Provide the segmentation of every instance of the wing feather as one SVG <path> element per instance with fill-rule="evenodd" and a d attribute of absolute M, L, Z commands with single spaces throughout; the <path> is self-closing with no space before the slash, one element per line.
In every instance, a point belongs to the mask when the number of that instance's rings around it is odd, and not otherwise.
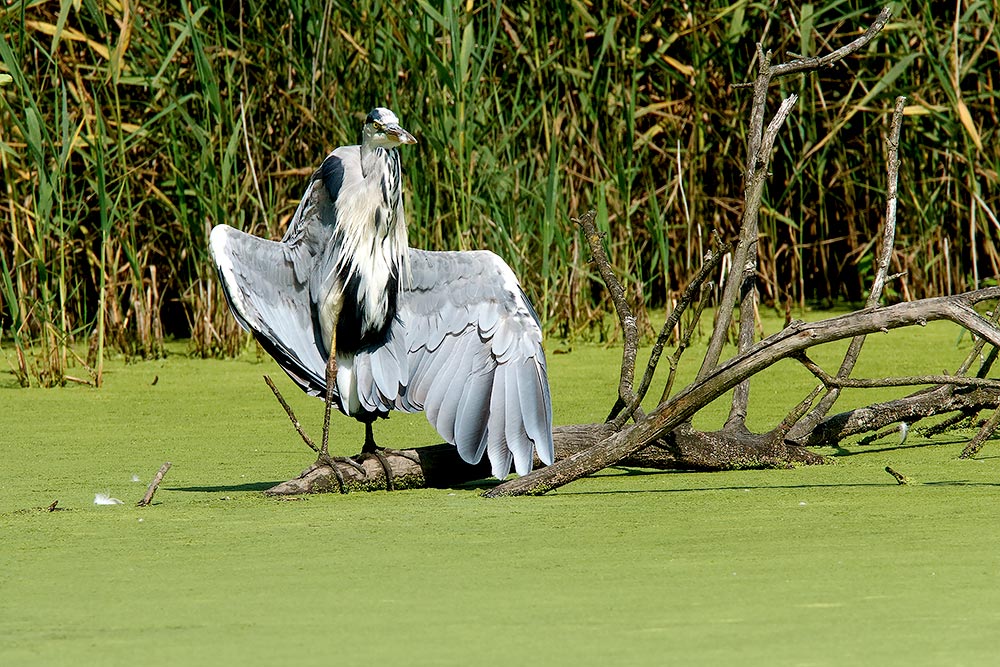
<path fill-rule="evenodd" d="M 372 375 L 378 392 L 388 404 L 395 404 L 399 397 L 402 386 L 401 379 L 407 376 L 400 363 L 405 362 L 406 356 L 405 351 L 400 342 L 401 337 L 395 336 L 390 339 L 385 346 L 383 354 L 367 355 L 370 359 Z"/>
<path fill-rule="evenodd" d="M 504 479 L 509 473 L 512 460 L 512 454 L 508 446 L 505 435 L 506 407 L 505 409 L 506 391 L 505 385 L 506 375 L 503 369 L 498 368 L 494 376 L 494 381 L 491 394 L 489 420 L 487 430 L 487 452 L 491 465 L 493 475 L 499 479 Z"/>
<path fill-rule="evenodd" d="M 307 393 L 318 396 L 324 391 L 325 362 L 317 343 L 317 334 L 311 312 L 308 286 L 297 278 L 296 262 L 305 263 L 309 261 L 308 252 L 302 248 L 289 259 L 289 250 L 284 244 L 255 237 L 225 225 L 218 225 L 211 232 L 210 245 L 223 289 L 234 315 L 243 328 L 251 332 L 290 377 Z"/>
<path fill-rule="evenodd" d="M 479 462 L 487 445 L 487 426 L 490 414 L 490 394 L 494 383 L 495 367 L 484 364 L 484 368 L 471 374 L 457 405 L 454 428 L 455 443 L 463 460 L 470 462 Z"/>
<path fill-rule="evenodd" d="M 530 472 L 534 451 L 542 461 L 552 462 L 551 407 L 539 321 L 509 267 L 491 252 L 432 252 L 410 249 L 411 282 L 400 291 L 398 319 L 392 326 L 392 335 L 403 338 L 407 362 L 393 365 L 390 349 L 371 350 L 373 381 L 386 404 L 405 410 L 422 409 L 443 438 L 457 446 L 464 460 L 477 463 L 486 452 L 496 477 L 505 477 L 513 461 L 519 474 Z"/>
<path fill-rule="evenodd" d="M 427 418 L 446 441 L 457 444 L 454 434 L 455 420 L 459 402 L 469 381 L 474 358 L 474 351 L 469 348 L 471 336 L 464 334 L 456 336 L 447 336 L 440 347 L 435 351 L 436 355 L 447 357 L 448 369 L 436 375 L 429 390 L 425 404 Z"/>
<path fill-rule="evenodd" d="M 504 407 L 506 412 L 505 433 L 507 447 L 513 455 L 515 469 L 519 475 L 525 475 L 531 471 L 532 465 L 533 444 L 528 437 L 524 426 L 519 395 L 519 385 L 517 375 L 517 368 L 512 364 L 507 364 L 502 368 L 505 375 L 505 394 Z"/>

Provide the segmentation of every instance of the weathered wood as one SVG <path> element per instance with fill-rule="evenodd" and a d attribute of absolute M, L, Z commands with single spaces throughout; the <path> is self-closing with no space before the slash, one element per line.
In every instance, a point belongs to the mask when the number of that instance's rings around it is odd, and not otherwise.
<path fill-rule="evenodd" d="M 747 434 L 737 442 L 727 432 L 704 433 L 688 429 L 679 429 L 622 461 L 620 465 L 628 467 L 709 471 L 732 469 L 788 467 L 797 464 L 819 464 L 826 461 L 823 457 L 804 448 L 783 443 L 772 443 L 764 436 Z M 463 462 L 454 447 L 445 443 L 401 451 L 383 450 L 382 454 L 391 471 L 393 489 L 446 488 L 488 478 L 491 473 L 487 460 L 475 466 Z M 316 462 L 295 479 L 279 484 L 266 491 L 267 495 L 292 495 L 314 493 L 387 490 L 384 465 L 371 455 L 360 455 L 349 460 L 342 458 Z M 557 459 L 565 458 L 594 446 L 616 433 L 608 424 L 582 424 L 554 428 L 554 440 Z"/>
<path fill-rule="evenodd" d="M 910 423 L 931 416 L 958 412 L 967 414 L 1000 406 L 1000 392 L 994 389 L 982 388 L 965 389 L 952 386 L 939 386 L 895 400 L 866 406 L 827 417 L 798 443 L 806 447 L 833 445 L 852 435 L 877 431 L 889 425 L 903 421 Z"/>
<path fill-rule="evenodd" d="M 704 406 L 738 383 L 777 362 L 818 344 L 878 331 L 923 324 L 928 321 L 946 319 L 961 325 L 995 345 L 1000 346 L 1000 331 L 976 313 L 973 307 L 978 302 L 1000 298 L 1000 288 L 987 288 L 973 292 L 897 304 L 883 308 L 867 309 L 813 323 L 798 322 L 757 344 L 745 353 L 735 356 L 714 370 L 709 376 L 696 382 L 627 429 L 590 448 L 523 477 L 506 482 L 488 492 L 487 496 L 524 495 L 541 494 L 621 461 L 685 423 Z"/>
<path fill-rule="evenodd" d="M 395 490 L 430 487 L 442 488 L 485 478 L 490 475 L 490 464 L 485 460 L 475 466 L 467 464 L 458 457 L 457 450 L 451 445 L 441 444 L 406 450 L 382 450 L 382 462 L 376 455 L 362 454 L 348 458 L 328 458 L 318 461 L 305 470 L 296 478 L 276 485 L 264 492 L 269 495 L 291 495 L 315 493 L 389 490 L 389 485 L 385 475 L 387 466 L 391 475 L 391 488 Z"/>

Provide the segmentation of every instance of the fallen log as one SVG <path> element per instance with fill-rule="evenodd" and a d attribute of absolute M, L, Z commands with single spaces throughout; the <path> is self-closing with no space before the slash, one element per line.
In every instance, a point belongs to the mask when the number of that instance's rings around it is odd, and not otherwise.
<path fill-rule="evenodd" d="M 296 478 L 274 486 L 264 493 L 271 495 L 293 495 L 311 493 L 364 491 L 423 488 L 449 488 L 490 477 L 490 466 L 486 460 L 477 465 L 466 464 L 452 445 L 440 444 L 405 450 L 382 450 L 382 457 L 363 455 L 346 458 L 320 458 Z M 774 440 L 764 435 L 746 433 L 737 438 L 726 432 L 700 432 L 690 429 L 678 429 L 620 462 L 621 466 L 665 470 L 715 471 L 731 469 L 774 468 L 825 463 L 823 457 L 803 447 Z M 615 431 L 608 424 L 583 424 L 557 427 L 553 433 L 557 460 L 586 449 L 610 437 Z"/>

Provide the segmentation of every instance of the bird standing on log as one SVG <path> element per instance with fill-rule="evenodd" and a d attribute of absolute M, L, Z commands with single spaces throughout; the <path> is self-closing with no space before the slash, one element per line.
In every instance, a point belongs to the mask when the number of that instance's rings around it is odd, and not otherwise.
<path fill-rule="evenodd" d="M 417 142 L 389 109 L 375 108 L 365 119 L 360 145 L 342 146 L 330 153 L 313 176 L 282 240 L 276 243 L 219 224 L 211 231 L 210 246 L 226 296 L 233 314 L 301 389 L 314 396 L 325 396 L 330 377 L 330 397 L 341 411 L 366 424 L 365 452 L 375 449 L 371 423 L 391 410 L 423 411 L 441 436 L 469 463 L 478 463 L 486 452 L 496 478 L 506 478 L 512 465 L 520 476 L 531 471 L 534 452 L 545 465 L 553 461 L 551 404 L 539 320 L 510 267 L 490 251 L 434 252 L 408 248 L 398 147 Z"/>

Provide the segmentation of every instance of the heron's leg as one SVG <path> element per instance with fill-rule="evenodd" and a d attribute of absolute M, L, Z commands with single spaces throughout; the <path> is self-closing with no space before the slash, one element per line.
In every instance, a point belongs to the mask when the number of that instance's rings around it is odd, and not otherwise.
<path fill-rule="evenodd" d="M 376 444 L 373 433 L 372 421 L 365 422 L 365 442 L 362 448 L 362 456 L 366 455 L 375 457 L 379 462 L 385 475 L 386 481 L 386 490 L 389 491 L 395 490 L 392 481 L 393 475 L 390 463 L 383 452 L 385 451 Z"/>
<path fill-rule="evenodd" d="M 375 453 L 380 449 L 376 443 L 373 434 L 372 422 L 367 422 L 365 425 L 365 441 L 362 449 L 362 453 Z"/>
<path fill-rule="evenodd" d="M 331 334 L 329 354 L 326 369 L 326 382 L 325 403 L 321 447 L 320 453 L 326 457 L 328 454 L 329 432 L 330 415 L 334 399 L 334 392 L 336 384 L 337 371 L 336 352 L 336 329 L 335 327 Z"/>

